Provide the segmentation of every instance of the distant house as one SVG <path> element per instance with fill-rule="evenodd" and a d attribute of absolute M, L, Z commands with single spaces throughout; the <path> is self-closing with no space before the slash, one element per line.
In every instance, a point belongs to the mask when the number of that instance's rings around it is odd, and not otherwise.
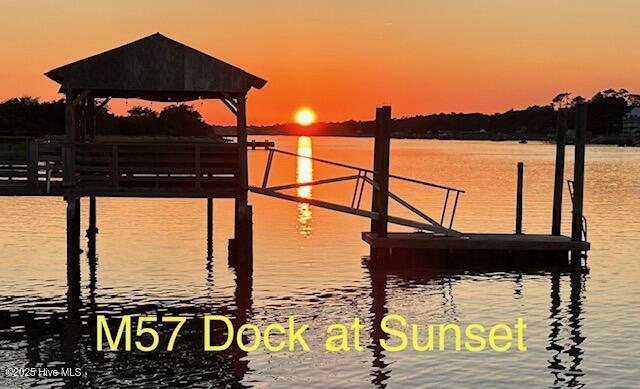
<path fill-rule="evenodd" d="M 623 125 L 621 135 L 624 136 L 629 136 L 631 137 L 640 136 L 640 107 L 635 107 L 630 112 L 626 114 L 623 120 Z"/>

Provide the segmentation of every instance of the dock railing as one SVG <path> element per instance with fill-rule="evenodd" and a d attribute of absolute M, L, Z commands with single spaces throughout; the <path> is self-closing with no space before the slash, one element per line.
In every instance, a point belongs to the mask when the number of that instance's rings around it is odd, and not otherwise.
<path fill-rule="evenodd" d="M 0 188 L 18 193 L 31 194 L 38 194 L 43 187 L 47 193 L 53 186 L 62 184 L 62 151 L 63 147 L 61 143 L 42 138 L 24 137 L 2 137 L 0 141 Z"/>
<path fill-rule="evenodd" d="M 205 142 L 190 143 L 186 142 L 98 142 L 69 144 L 62 141 L 30 138 L 0 139 L 0 193 L 22 195 L 64 195 L 71 192 L 83 195 L 143 195 L 165 195 L 180 194 L 198 196 L 215 195 L 219 197 L 235 197 L 238 190 L 239 149 L 237 143 Z"/>
<path fill-rule="evenodd" d="M 307 203 L 340 212 L 366 217 L 377 221 L 378 216 L 376 213 L 362 209 L 361 203 L 366 184 L 370 185 L 374 190 L 379 190 L 379 185 L 373 180 L 374 170 L 356 166 L 272 148 L 268 148 L 268 154 L 261 187 L 249 187 L 253 192 L 292 201 Z M 415 221 L 389 215 L 388 222 L 396 224 L 411 227 L 422 230 L 451 235 L 461 235 L 456 231 L 452 229 L 460 195 L 464 190 L 406 177 L 390 174 L 388 178 L 411 183 L 444 191 L 443 206 L 438 221 L 389 190 L 389 197 L 411 212 L 419 217 L 422 221 Z M 269 186 L 268 182 L 272 164 L 276 153 L 293 157 L 308 159 L 317 162 L 351 170 L 354 174 L 325 179 L 274 186 Z M 354 189 L 350 206 L 285 194 L 279 191 L 302 187 L 349 181 L 355 181 Z M 449 218 L 446 218 L 448 206 L 452 206 Z"/>

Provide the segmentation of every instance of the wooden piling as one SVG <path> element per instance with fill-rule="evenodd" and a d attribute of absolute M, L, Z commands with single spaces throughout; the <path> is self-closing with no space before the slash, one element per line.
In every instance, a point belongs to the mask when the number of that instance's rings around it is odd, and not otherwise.
<path fill-rule="evenodd" d="M 567 118 L 567 110 L 561 107 L 558 112 L 557 132 L 556 141 L 556 151 L 555 168 L 553 201 L 552 220 L 552 235 L 558 236 L 561 235 L 562 203 L 564 183 L 565 148 L 566 142 Z"/>
<path fill-rule="evenodd" d="M 239 154 L 238 166 L 239 176 L 239 192 L 237 200 L 242 205 L 247 205 L 248 179 L 247 143 L 246 107 L 246 95 L 242 95 L 237 98 L 237 139 Z"/>
<path fill-rule="evenodd" d="M 376 121 L 374 151 L 374 170 L 373 179 L 379 186 L 378 190 L 373 189 L 372 204 L 372 211 L 378 215 L 377 220 L 371 220 L 371 232 L 377 233 L 381 237 L 386 236 L 388 229 L 388 210 L 389 188 L 389 171 L 390 149 L 391 106 L 384 106 L 376 109 Z"/>
<path fill-rule="evenodd" d="M 36 190 L 38 183 L 38 172 L 39 168 L 38 163 L 38 143 L 34 141 L 29 141 L 27 144 L 28 174 L 28 185 L 31 190 Z"/>
<path fill-rule="evenodd" d="M 69 197 L 67 201 L 67 277 L 69 293 L 74 293 L 80 289 L 80 261 L 79 257 L 80 249 L 80 202 L 79 198 Z"/>
<path fill-rule="evenodd" d="M 94 235 L 98 233 L 97 223 L 96 208 L 96 196 L 89 196 L 89 224 L 86 232 L 87 236 Z"/>
<path fill-rule="evenodd" d="M 86 125 L 87 139 L 92 141 L 95 140 L 96 134 L 96 113 L 95 98 L 91 95 L 87 98 L 86 115 Z"/>
<path fill-rule="evenodd" d="M 239 266 L 252 266 L 253 256 L 253 243 L 252 206 L 248 205 L 243 207 L 236 207 L 236 213 L 235 238 L 230 244 L 230 248 L 233 250 L 232 255 L 232 264 Z"/>
<path fill-rule="evenodd" d="M 248 177 L 247 144 L 246 109 L 246 95 L 241 95 L 236 99 L 237 135 L 239 158 L 238 166 L 239 176 L 238 175 L 239 183 L 238 193 L 235 202 L 235 238 L 234 243 L 236 260 L 239 265 L 251 265 L 252 261 L 252 208 L 248 204 Z"/>
<path fill-rule="evenodd" d="M 517 183 L 516 206 L 516 211 L 515 234 L 522 234 L 523 205 L 523 174 L 524 166 L 523 162 L 518 162 L 517 169 Z"/>
<path fill-rule="evenodd" d="M 572 233 L 571 237 L 573 241 L 581 241 L 583 232 L 583 211 L 584 189 L 585 148 L 586 138 L 587 108 L 585 103 L 576 106 L 576 127 L 575 146 L 574 169 L 574 194 L 573 203 L 572 226 Z M 571 257 L 571 264 L 575 266 L 580 266 L 582 253 L 578 252 L 572 252 Z"/>
<path fill-rule="evenodd" d="M 213 237 L 213 199 L 211 198 L 207 198 L 207 243 L 208 249 L 208 251 L 210 246 L 211 248 Z"/>
<path fill-rule="evenodd" d="M 63 185 L 68 186 L 73 186 L 75 183 L 75 152 L 76 130 L 76 110 L 73 103 L 77 95 L 76 91 L 72 90 L 67 90 L 65 96 L 65 145 L 63 151 L 64 168 L 63 169 Z"/>

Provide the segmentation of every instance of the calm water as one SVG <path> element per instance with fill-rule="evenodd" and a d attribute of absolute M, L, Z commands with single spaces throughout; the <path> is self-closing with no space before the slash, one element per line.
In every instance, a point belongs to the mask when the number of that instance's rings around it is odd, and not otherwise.
<path fill-rule="evenodd" d="M 32 366 L 79 366 L 87 376 L 72 380 L 0 377 L 0 386 L 86 386 L 109 387 L 160 383 L 170 387 L 265 386 L 360 386 L 364 387 L 445 386 L 513 386 L 514 382 L 527 382 L 536 387 L 637 387 L 640 331 L 636 321 L 640 318 L 638 254 L 640 247 L 640 149 L 588 146 L 587 153 L 585 208 L 592 247 L 588 261 L 591 272 L 587 275 L 512 272 L 439 275 L 427 267 L 403 272 L 369 268 L 368 247 L 360 239 L 360 233 L 368 228 L 368 220 L 294 203 L 253 195 L 249 198 L 254 207 L 255 262 L 252 280 L 237 277 L 227 263 L 227 239 L 233 235 L 233 202 L 216 199 L 213 252 L 207 253 L 205 200 L 98 199 L 97 257 L 95 261 L 82 254 L 82 292 L 79 300 L 66 297 L 65 202 L 55 198 L 0 198 L 0 368 Z M 546 233 L 550 230 L 554 145 L 396 140 L 392 141 L 392 173 L 464 188 L 453 226 L 462 231 L 513 232 L 516 162 L 525 161 L 525 233 Z M 313 324 L 307 335 L 312 352 L 245 352 L 202 353 L 199 327 L 186 325 L 172 353 L 104 353 L 95 351 L 95 314 L 120 315 L 125 313 L 201 315 L 215 312 L 261 325 L 284 320 L 291 314 Z M 521 315 L 528 326 L 526 336 L 527 352 L 385 352 L 369 343 L 363 352 L 332 353 L 323 351 L 324 327 L 333 322 L 362 317 L 368 339 L 379 337 L 370 324 L 385 313 L 398 313 L 417 323 L 480 323 L 511 322 Z M 371 167 L 372 139 L 276 138 L 278 148 L 367 167 Z M 275 158 L 270 185 L 325 178 L 347 172 L 315 162 L 282 156 Z M 443 193 L 391 182 L 393 190 L 422 209 L 440 217 Z M 291 190 L 300 196 L 350 204 L 353 192 L 352 182 Z M 261 183 L 266 151 L 250 152 L 252 182 Z M 569 200 L 565 190 L 564 232 L 569 232 Z M 410 216 L 393 205 L 392 214 Z M 362 204 L 370 204 L 369 193 L 364 193 Z M 567 178 L 573 170 L 568 156 Z"/>

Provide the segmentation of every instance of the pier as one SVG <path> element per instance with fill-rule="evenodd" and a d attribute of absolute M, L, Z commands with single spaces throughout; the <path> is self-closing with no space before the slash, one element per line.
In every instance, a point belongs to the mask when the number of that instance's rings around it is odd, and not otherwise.
<path fill-rule="evenodd" d="M 247 150 L 270 146 L 272 142 L 247 142 L 247 122 L 246 97 L 249 90 L 262 88 L 266 81 L 243 70 L 166 37 L 158 33 L 125 45 L 49 71 L 45 75 L 60 85 L 60 92 L 65 95 L 65 136 L 42 139 L 28 138 L 4 138 L 0 140 L 0 196 L 63 196 L 67 202 L 67 240 L 70 276 L 76 279 L 79 271 L 80 223 L 80 198 L 89 197 L 89 239 L 94 241 L 99 229 L 97 222 L 99 197 L 200 198 L 207 200 L 208 237 L 213 225 L 213 198 L 235 199 L 235 234 L 230 245 L 234 251 L 229 255 L 239 264 L 251 265 L 252 261 L 252 211 L 247 199 L 248 185 Z M 235 141 L 173 140 L 163 141 L 151 140 L 103 141 L 97 137 L 96 116 L 109 100 L 134 98 L 148 101 L 177 102 L 211 99 L 221 100 L 236 118 Z"/>
<path fill-rule="evenodd" d="M 517 166 L 515 234 L 503 234 L 480 232 L 459 232 L 451 229 L 456 210 L 454 205 L 449 228 L 441 231 L 406 233 L 389 233 L 387 227 L 388 217 L 388 200 L 394 197 L 388 188 L 389 168 L 391 108 L 386 106 L 377 110 L 374 162 L 378 185 L 374 185 L 374 197 L 372 203 L 372 210 L 376 216 L 372 222 L 370 231 L 362 233 L 362 239 L 371 246 L 371 257 L 383 260 L 413 262 L 418 261 L 437 268 L 483 268 L 495 266 L 511 268 L 525 267 L 542 269 L 557 266 L 586 267 L 586 252 L 591 249 L 587 237 L 587 223 L 583 213 L 583 201 L 586 125 L 586 104 L 576 106 L 576 131 L 574 179 L 567 182 L 572 202 L 572 233 L 570 237 L 561 235 L 561 221 L 564 173 L 565 146 L 567 126 L 567 109 L 561 109 L 558 113 L 555 174 L 554 183 L 551 235 L 523 234 L 523 202 L 524 164 L 520 161 Z M 451 192 L 455 190 L 455 202 L 457 206 L 458 196 L 465 191 L 445 187 L 447 191 L 441 221 L 446 213 L 446 208 Z M 432 219 L 414 209 L 415 213 L 427 219 Z"/>
<path fill-rule="evenodd" d="M 69 278 L 79 281 L 80 223 L 80 198 L 89 197 L 89 227 L 87 235 L 95 252 L 95 236 L 99 230 L 98 198 L 102 197 L 193 198 L 207 200 L 207 239 L 211 243 L 213 223 L 213 198 L 226 198 L 235 200 L 234 236 L 229 240 L 229 260 L 231 265 L 249 269 L 243 277 L 250 277 L 253 258 L 253 210 L 248 201 L 249 192 L 289 201 L 307 204 L 370 219 L 370 231 L 362 232 L 362 239 L 370 245 L 372 258 L 393 261 L 406 257 L 435 266 L 473 267 L 483 265 L 582 266 L 590 246 L 587 240 L 586 219 L 583 214 L 586 111 L 584 104 L 577 107 L 575 173 L 569 187 L 573 206 L 572 233 L 570 237 L 560 235 L 564 176 L 564 151 L 567 127 L 567 113 L 564 108 L 559 113 L 551 234 L 547 235 L 522 234 L 524 164 L 518 164 L 515 234 L 458 231 L 454 227 L 455 214 L 465 190 L 448 186 L 390 174 L 391 106 L 379 107 L 376 111 L 376 127 L 373 169 L 310 157 L 276 149 L 272 142 L 247 142 L 247 94 L 252 88 L 261 89 L 266 81 L 243 70 L 159 34 L 155 34 L 126 45 L 49 71 L 46 75 L 59 84 L 66 98 L 65 137 L 0 139 L 0 196 L 59 196 L 67 201 L 67 245 Z M 221 100 L 236 118 L 234 141 L 192 139 L 184 141 L 132 140 L 122 141 L 104 141 L 97 138 L 96 115 L 114 98 L 135 98 L 149 101 L 180 102 L 208 99 Z M 269 175 L 273 159 L 277 154 L 305 158 L 351 170 L 352 174 L 309 182 L 269 186 Z M 441 191 L 443 196 L 442 213 L 430 216 L 390 190 L 390 181 L 398 180 Z M 351 204 L 340 204 L 283 193 L 287 189 L 341 182 L 350 181 L 355 183 Z M 268 155 L 262 185 L 249 185 L 247 151 L 266 148 Z M 416 217 L 412 219 L 389 215 L 389 200 L 397 202 Z M 413 228 L 416 232 L 401 233 L 389 232 L 389 224 Z M 362 203 L 364 189 L 371 190 L 372 198 L 370 208 Z"/>

